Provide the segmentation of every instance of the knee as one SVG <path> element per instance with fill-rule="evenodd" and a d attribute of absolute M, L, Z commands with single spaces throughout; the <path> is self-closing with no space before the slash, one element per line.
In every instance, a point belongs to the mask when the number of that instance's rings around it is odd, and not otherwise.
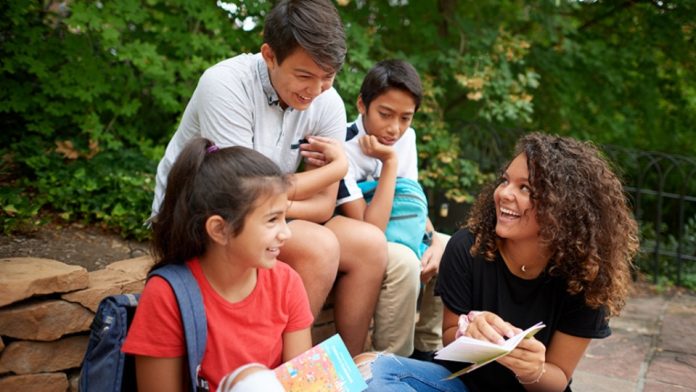
<path fill-rule="evenodd" d="M 372 379 L 372 365 L 378 358 L 379 354 L 375 352 L 364 352 L 353 357 L 353 360 L 357 367 L 361 375 L 364 380 L 368 380 Z"/>
<path fill-rule="evenodd" d="M 367 352 L 355 357 L 354 361 L 358 367 L 363 378 L 365 380 L 370 384 L 370 381 L 382 380 L 396 378 L 405 371 L 405 369 L 402 361 L 403 357 L 399 357 L 394 354 L 388 353 L 383 353 Z"/>
<path fill-rule="evenodd" d="M 320 237 L 318 237 L 312 241 L 311 248 L 312 246 L 312 257 L 314 258 L 328 263 L 335 267 L 337 267 L 340 256 L 340 248 L 339 243 L 334 234 L 328 230 Z"/>
<path fill-rule="evenodd" d="M 370 264 L 376 269 L 383 271 L 386 269 L 388 258 L 387 243 L 385 235 L 380 229 L 373 225 L 364 223 L 360 230 L 361 237 L 363 237 L 360 248 L 359 248 L 365 260 L 370 260 Z"/>
<path fill-rule="evenodd" d="M 318 271 L 326 270 L 335 272 L 338 266 L 340 255 L 340 250 L 339 243 L 335 235 L 328 229 L 322 228 L 322 230 L 317 230 L 308 241 L 303 257 L 306 261 L 316 267 Z"/>
<path fill-rule="evenodd" d="M 339 243 L 333 232 L 322 226 L 301 221 L 293 221 L 291 227 L 294 235 L 281 251 L 280 259 L 293 267 L 302 277 L 306 285 L 323 282 L 324 286 L 333 284 L 337 273 L 340 253 Z"/>

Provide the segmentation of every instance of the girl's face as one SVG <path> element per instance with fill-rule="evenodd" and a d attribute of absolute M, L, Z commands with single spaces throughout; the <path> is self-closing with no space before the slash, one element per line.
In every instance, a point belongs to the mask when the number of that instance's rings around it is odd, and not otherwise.
<path fill-rule="evenodd" d="M 275 264 L 281 248 L 286 240 L 292 236 L 285 220 L 285 216 L 288 205 L 287 193 L 283 192 L 260 199 L 261 203 L 251 210 L 245 219 L 244 227 L 239 234 L 228 241 L 228 248 L 231 258 L 251 268 L 272 268 Z"/>
<path fill-rule="evenodd" d="M 536 210 L 532 204 L 530 187 L 528 178 L 529 174 L 526 155 L 522 153 L 515 158 L 506 169 L 500 184 L 495 190 L 494 197 L 497 218 L 496 227 L 496 234 L 504 239 L 519 240 L 537 238 L 539 233 L 539 228 L 536 216 Z"/>

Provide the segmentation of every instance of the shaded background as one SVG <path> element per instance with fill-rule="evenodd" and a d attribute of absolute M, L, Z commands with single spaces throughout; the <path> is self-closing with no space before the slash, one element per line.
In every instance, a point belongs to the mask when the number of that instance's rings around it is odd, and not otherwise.
<path fill-rule="evenodd" d="M 696 121 L 696 1 L 502 1 L 411 0 L 368 1 L 344 0 L 335 2 L 345 24 L 349 50 L 347 61 L 334 84 L 345 101 L 349 119 L 356 115 L 355 101 L 363 75 L 377 60 L 403 57 L 418 68 L 426 88 L 426 98 L 413 123 L 419 138 L 421 180 L 430 193 L 433 220 L 442 231 L 451 232 L 464 220 L 466 209 L 482 183 L 494 177 L 519 135 L 536 130 L 578 137 L 599 144 L 623 174 L 642 227 L 644 249 L 643 271 L 683 284 L 696 285 L 696 132 L 693 125 Z M 142 223 L 149 214 L 156 166 L 201 73 L 212 64 L 240 53 L 257 51 L 261 42 L 262 21 L 272 1 L 147 0 L 95 1 L 16 1 L 4 5 L 0 11 L 0 221 L 4 233 L 29 231 L 47 221 L 79 222 L 106 227 L 127 238 L 146 239 L 149 233 Z"/>

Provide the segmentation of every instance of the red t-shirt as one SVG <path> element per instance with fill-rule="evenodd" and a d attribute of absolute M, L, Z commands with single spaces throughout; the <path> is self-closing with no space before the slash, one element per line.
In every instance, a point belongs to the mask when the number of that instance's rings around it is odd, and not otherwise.
<path fill-rule="evenodd" d="M 306 292 L 298 274 L 287 265 L 279 261 L 272 269 L 258 269 L 257 283 L 251 294 L 241 301 L 232 304 L 220 296 L 210 285 L 203 273 L 197 257 L 187 263 L 201 289 L 207 320 L 207 343 L 199 375 L 209 382 L 211 391 L 216 390 L 220 379 L 226 374 L 247 363 L 256 362 L 274 368 L 281 364 L 283 343 L 282 334 L 310 327 L 313 321 Z M 186 348 L 180 315 L 174 293 L 168 283 L 162 278 L 155 276 L 147 281 L 122 351 L 129 354 L 168 358 L 186 356 Z"/>

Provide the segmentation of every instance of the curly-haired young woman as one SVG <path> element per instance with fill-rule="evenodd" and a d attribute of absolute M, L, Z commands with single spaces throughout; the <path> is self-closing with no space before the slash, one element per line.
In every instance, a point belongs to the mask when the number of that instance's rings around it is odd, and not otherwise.
<path fill-rule="evenodd" d="M 462 363 L 429 363 L 387 355 L 378 355 L 366 362 L 371 368 L 370 390 L 487 391 L 569 391 L 573 372 L 592 339 L 610 336 L 608 318 L 618 314 L 624 304 L 630 283 L 631 262 L 639 247 L 636 222 L 633 218 L 621 183 L 609 164 L 592 144 L 570 138 L 534 133 L 523 137 L 518 141 L 514 157 L 505 167 L 499 179 L 484 190 L 471 210 L 466 227 L 452 237 L 443 256 L 437 290 L 445 305 L 443 323 L 443 343 L 447 345 L 462 335 L 498 343 L 540 321 L 547 325 L 533 338 L 525 339 L 508 355 L 454 380 L 442 380 L 451 373 L 464 367 Z"/>

